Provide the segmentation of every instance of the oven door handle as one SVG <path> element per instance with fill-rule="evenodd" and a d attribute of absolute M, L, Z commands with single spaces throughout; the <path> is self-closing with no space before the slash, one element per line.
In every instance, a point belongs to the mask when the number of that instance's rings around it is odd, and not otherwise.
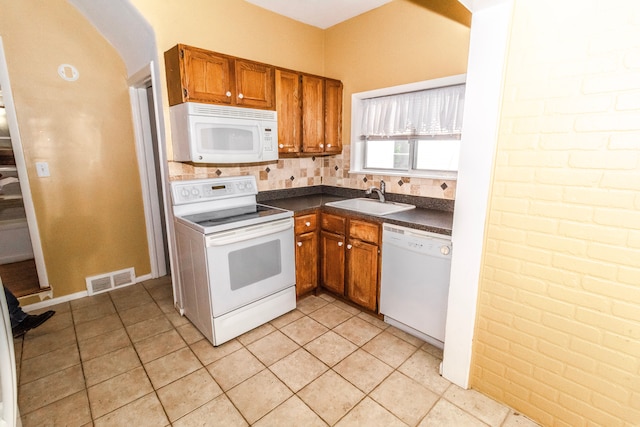
<path fill-rule="evenodd" d="M 206 247 L 218 246 L 222 246 L 257 238 L 273 234 L 293 228 L 293 218 L 288 218 L 263 224 L 245 227 L 213 234 L 206 236 Z"/>

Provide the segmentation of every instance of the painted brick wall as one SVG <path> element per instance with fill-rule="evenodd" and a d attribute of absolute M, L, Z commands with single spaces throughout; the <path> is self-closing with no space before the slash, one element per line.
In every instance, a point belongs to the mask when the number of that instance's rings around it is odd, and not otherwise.
<path fill-rule="evenodd" d="M 501 400 L 546 426 L 640 426 L 640 2 L 636 0 L 516 0 L 507 63 L 505 87 L 480 287 L 471 386 Z"/>

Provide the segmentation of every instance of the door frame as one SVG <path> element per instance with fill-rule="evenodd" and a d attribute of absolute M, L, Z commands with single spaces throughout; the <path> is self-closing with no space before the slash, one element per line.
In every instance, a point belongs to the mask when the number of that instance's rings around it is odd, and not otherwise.
<path fill-rule="evenodd" d="M 27 166 L 22 145 L 11 87 L 3 41 L 0 35 L 0 87 L 2 88 L 3 98 L 8 125 L 10 133 L 18 177 L 20 184 L 22 196 L 34 257 L 37 272 L 38 276 L 40 289 L 45 289 L 50 287 L 46 267 L 35 209 L 32 198 Z"/>
<path fill-rule="evenodd" d="M 158 101 L 155 95 L 153 100 L 154 106 L 154 113 L 152 118 L 148 105 L 147 87 L 150 82 L 155 94 L 157 83 L 153 77 L 154 63 L 151 63 L 133 75 L 128 79 L 134 129 L 134 133 L 142 193 L 148 246 L 151 269 L 151 277 L 155 278 L 167 275 L 168 267 L 166 263 L 166 249 L 170 252 L 168 240 L 169 231 L 166 227 L 163 234 L 163 206 L 165 219 L 167 221 L 167 194 L 164 176 L 166 175 L 165 166 L 164 140 L 161 136 L 158 109 Z M 154 152 L 153 136 L 151 130 L 151 120 L 155 121 L 155 126 L 157 130 L 157 152 Z M 160 177 L 156 175 L 155 162 L 159 163 Z M 163 194 L 158 194 L 158 180 L 160 180 Z"/>

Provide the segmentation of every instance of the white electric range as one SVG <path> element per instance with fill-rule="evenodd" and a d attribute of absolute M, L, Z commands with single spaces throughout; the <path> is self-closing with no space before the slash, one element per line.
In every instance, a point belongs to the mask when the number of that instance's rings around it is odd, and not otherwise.
<path fill-rule="evenodd" d="M 223 343 L 296 308 L 293 212 L 256 203 L 257 187 L 254 176 L 175 181 L 171 183 L 178 261 L 179 283 L 182 294 L 184 314 L 215 346 Z"/>

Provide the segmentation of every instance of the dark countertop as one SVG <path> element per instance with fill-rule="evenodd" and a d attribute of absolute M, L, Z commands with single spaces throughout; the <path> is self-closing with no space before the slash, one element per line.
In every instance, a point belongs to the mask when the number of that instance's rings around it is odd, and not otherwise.
<path fill-rule="evenodd" d="M 293 211 L 296 215 L 311 212 L 322 206 L 324 212 L 340 214 L 346 214 L 379 223 L 389 223 L 446 235 L 451 235 L 453 220 L 453 201 L 444 201 L 437 199 L 396 195 L 390 193 L 386 195 L 389 200 L 417 205 L 415 209 L 382 216 L 364 214 L 354 211 L 324 205 L 329 202 L 359 197 L 366 197 L 363 190 L 344 189 L 336 187 L 320 186 L 316 187 L 308 187 L 304 189 L 278 190 L 259 193 L 257 198 L 259 203 Z M 452 210 L 437 209 L 441 207 Z"/>

